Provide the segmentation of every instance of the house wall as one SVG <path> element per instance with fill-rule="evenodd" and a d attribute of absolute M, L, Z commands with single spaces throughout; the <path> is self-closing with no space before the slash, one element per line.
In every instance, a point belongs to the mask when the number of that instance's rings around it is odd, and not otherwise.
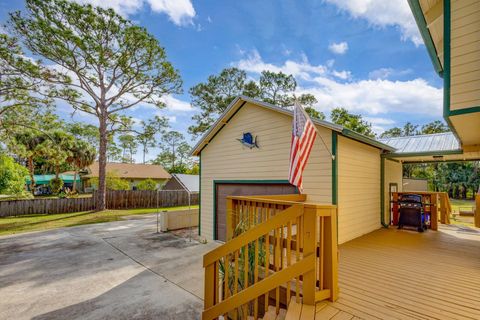
<path fill-rule="evenodd" d="M 384 167 L 384 220 L 387 224 L 390 220 L 390 186 L 391 183 L 396 183 L 398 192 L 403 191 L 403 183 L 402 185 L 403 177 L 403 168 L 402 163 L 386 159 L 385 158 Z"/>
<path fill-rule="evenodd" d="M 480 1 L 476 0 L 451 0 L 451 33 L 450 50 L 451 60 L 450 77 L 450 110 L 457 110 L 476 106 L 480 106 L 480 6 Z"/>
<path fill-rule="evenodd" d="M 209 240 L 213 239 L 213 215 L 214 211 L 213 186 L 213 180 L 288 180 L 289 153 L 291 138 L 291 117 L 280 113 L 247 103 L 236 114 L 201 152 L 201 236 Z M 304 193 L 308 194 L 309 200 L 321 203 L 331 203 L 332 195 L 331 157 L 318 137 L 304 172 Z M 259 148 L 248 149 L 236 140 L 245 132 L 249 132 L 258 137 Z M 331 130 L 319 126 L 320 134 L 331 151 Z"/>
<path fill-rule="evenodd" d="M 381 205 L 380 186 L 381 177 L 380 158 L 380 150 L 365 144 L 340 136 L 338 136 L 338 225 L 339 243 L 345 242 L 377 229 L 380 228 L 380 209 Z"/>

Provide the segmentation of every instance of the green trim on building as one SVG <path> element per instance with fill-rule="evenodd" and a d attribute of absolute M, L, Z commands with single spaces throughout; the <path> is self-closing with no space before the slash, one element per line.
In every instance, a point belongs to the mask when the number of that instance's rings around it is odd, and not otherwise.
<path fill-rule="evenodd" d="M 332 204 L 338 204 L 338 137 L 337 132 L 332 131 L 332 141 L 331 145 L 333 158 L 332 161 Z"/>
<path fill-rule="evenodd" d="M 219 184 L 287 184 L 291 183 L 287 180 L 213 180 L 213 239 L 216 240 L 218 239 L 217 234 L 217 230 L 216 228 L 217 222 L 216 215 L 217 217 L 216 206 L 216 202 L 217 196 L 216 185 Z M 296 188 L 296 189 L 298 193 L 298 188 Z"/>
<path fill-rule="evenodd" d="M 462 149 L 459 149 L 455 150 L 436 151 L 420 152 L 414 152 L 398 153 L 394 153 L 382 154 L 381 157 L 384 158 L 399 158 L 404 157 L 425 156 L 435 156 L 450 155 L 454 155 L 463 154 L 463 150 Z"/>
<path fill-rule="evenodd" d="M 480 112 L 480 106 L 473 106 L 475 107 L 471 107 L 455 110 L 449 110 L 449 116 L 455 116 L 468 114 L 472 113 L 476 113 Z"/>
<path fill-rule="evenodd" d="M 389 226 L 385 222 L 385 158 L 381 156 L 381 163 L 380 174 L 381 178 L 380 187 L 380 200 L 381 204 L 380 213 L 380 218 L 381 224 L 384 228 L 388 228 Z"/>
<path fill-rule="evenodd" d="M 438 75 L 441 77 L 443 76 L 443 69 L 440 61 L 438 57 L 438 54 L 433 41 L 430 33 L 427 26 L 423 12 L 420 5 L 419 0 L 408 0 L 408 2 L 416 22 L 423 40 L 427 49 L 430 58 L 434 68 Z"/>
<path fill-rule="evenodd" d="M 201 152 L 199 155 L 199 209 L 198 214 L 199 218 L 198 223 L 198 234 L 200 237 L 201 233 L 201 200 L 202 196 L 201 187 L 202 183 L 201 164 Z"/>

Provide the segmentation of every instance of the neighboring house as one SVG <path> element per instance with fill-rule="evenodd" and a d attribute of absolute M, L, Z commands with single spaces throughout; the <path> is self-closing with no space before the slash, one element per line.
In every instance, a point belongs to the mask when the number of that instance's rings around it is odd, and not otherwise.
<path fill-rule="evenodd" d="M 50 192 L 49 184 L 51 180 L 55 178 L 55 174 L 47 174 L 45 175 L 34 175 L 34 177 L 36 188 L 36 194 L 49 194 Z M 72 190 L 74 180 L 74 176 L 75 176 L 73 172 L 64 172 L 59 175 L 60 179 L 62 179 L 64 183 L 64 188 L 68 188 Z M 81 187 L 81 178 L 77 174 L 76 179 L 77 190 Z M 26 179 L 27 190 L 28 188 L 29 190 L 31 181 L 30 176 L 29 175 Z"/>
<path fill-rule="evenodd" d="M 106 166 L 107 173 L 113 173 L 116 177 L 127 180 L 130 184 L 131 188 L 135 190 L 138 183 L 147 179 L 151 179 L 157 182 L 157 188 L 161 188 L 172 176 L 160 165 L 144 164 L 118 163 L 107 163 L 107 168 Z M 99 166 L 98 162 L 95 162 L 87 168 L 87 173 L 81 176 L 85 188 L 88 192 L 89 187 L 92 191 L 94 187 L 89 181 L 90 178 L 98 178 L 99 174 Z"/>
<path fill-rule="evenodd" d="M 199 192 L 199 175 L 179 174 L 172 174 L 172 178 L 164 185 L 163 190 L 182 190 L 186 191 L 190 193 L 195 192 Z"/>

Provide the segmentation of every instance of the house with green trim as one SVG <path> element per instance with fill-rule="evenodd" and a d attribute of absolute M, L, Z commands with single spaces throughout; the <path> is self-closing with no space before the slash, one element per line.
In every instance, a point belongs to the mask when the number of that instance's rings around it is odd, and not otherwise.
<path fill-rule="evenodd" d="M 286 309 L 286 319 L 473 319 L 480 318 L 480 307 L 475 299 L 480 295 L 480 276 L 478 272 L 479 232 L 473 228 L 444 225 L 425 233 L 410 232 L 391 228 L 392 191 L 402 192 L 403 164 L 454 161 L 480 160 L 480 0 L 408 0 L 435 69 L 444 82 L 443 116 L 451 129 L 450 133 L 373 140 L 336 124 L 318 120 L 313 120 L 318 133 L 303 175 L 303 195 L 294 195 L 299 191 L 287 182 L 291 136 L 292 111 L 242 96 L 235 99 L 195 146 L 193 154 L 200 158 L 200 189 L 199 234 L 204 240 L 225 242 L 204 256 L 205 282 L 203 319 L 260 317 L 283 320 L 282 308 Z M 448 196 L 438 201 L 438 194 L 431 194 L 429 209 L 436 213 L 440 206 L 444 218 L 448 211 Z M 480 194 L 477 198 L 477 211 L 480 212 Z"/>

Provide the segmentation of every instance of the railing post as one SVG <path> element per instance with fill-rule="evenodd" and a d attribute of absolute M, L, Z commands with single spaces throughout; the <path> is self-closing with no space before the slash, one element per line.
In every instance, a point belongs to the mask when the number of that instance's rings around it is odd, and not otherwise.
<path fill-rule="evenodd" d="M 205 267 L 204 293 L 204 310 L 208 310 L 207 309 L 214 306 L 216 293 L 215 291 L 217 287 L 217 280 L 215 267 L 215 263 L 213 263 Z"/>
<path fill-rule="evenodd" d="M 303 241 L 304 245 L 303 250 L 303 259 L 313 254 L 316 254 L 317 239 L 316 234 L 317 234 L 316 230 L 317 226 L 316 219 L 316 208 L 306 208 L 302 209 L 304 210 L 303 228 Z M 309 305 L 315 305 L 316 274 L 316 263 L 315 261 L 310 271 L 306 272 L 303 276 L 303 303 Z"/>
<path fill-rule="evenodd" d="M 438 229 L 438 194 L 434 193 L 430 194 L 430 225 L 432 230 L 437 231 Z"/>
<path fill-rule="evenodd" d="M 226 241 L 228 241 L 232 239 L 233 235 L 233 224 L 232 226 L 233 220 L 233 199 L 227 198 L 227 202 L 226 219 Z"/>
<path fill-rule="evenodd" d="M 325 218 L 325 246 L 324 244 L 325 252 L 324 281 L 325 288 L 330 290 L 330 301 L 337 301 L 339 291 L 338 286 L 338 252 L 337 245 L 338 247 L 337 238 L 337 208 L 330 209 L 331 215 Z"/>
<path fill-rule="evenodd" d="M 479 193 L 475 195 L 476 201 L 476 207 L 474 219 L 474 223 L 475 227 L 480 228 L 480 193 Z"/>

